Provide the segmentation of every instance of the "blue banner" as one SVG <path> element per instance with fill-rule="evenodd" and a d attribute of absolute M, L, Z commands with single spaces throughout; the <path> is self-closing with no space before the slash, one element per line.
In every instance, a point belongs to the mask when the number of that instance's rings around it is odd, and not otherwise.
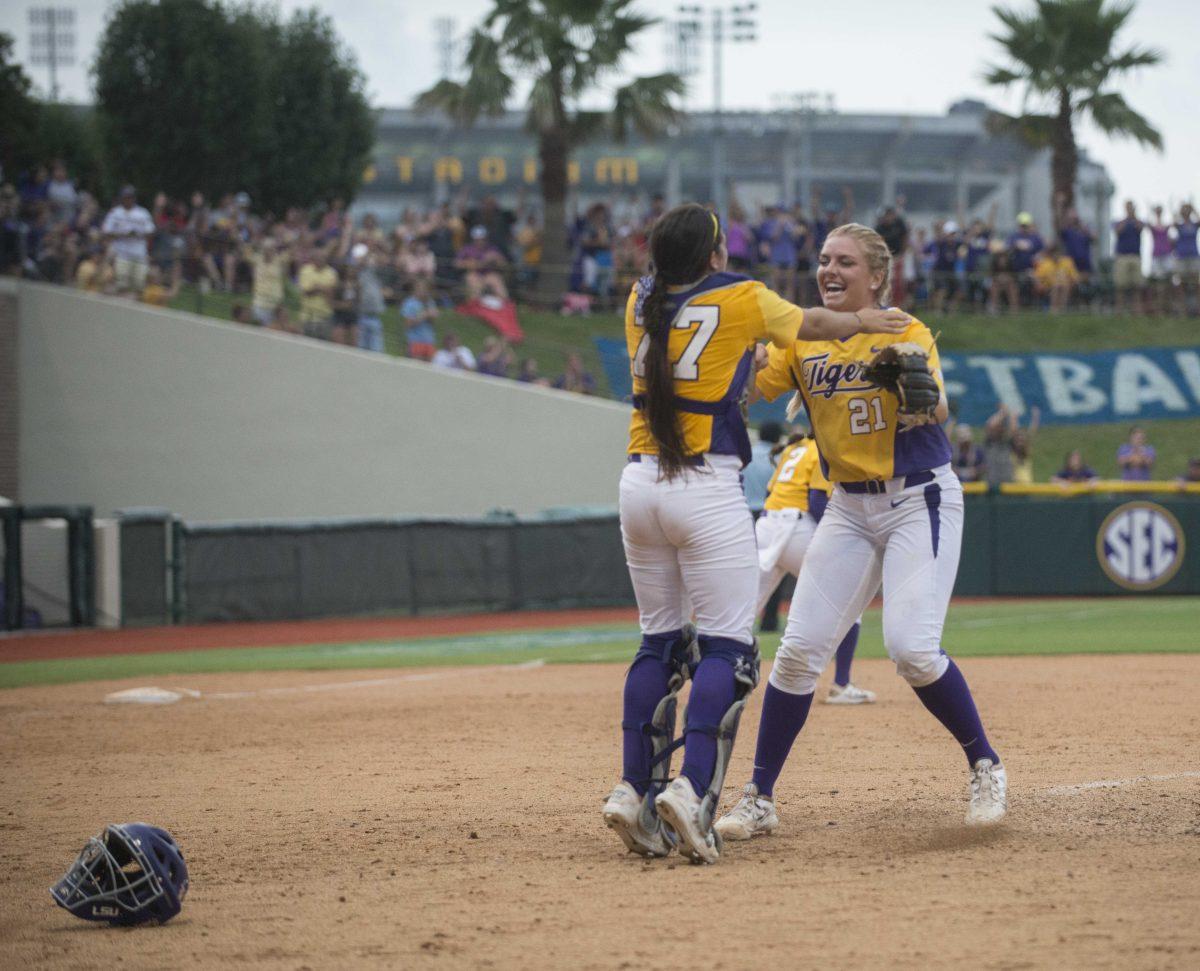
<path fill-rule="evenodd" d="M 1200 417 L 1200 349 L 1149 347 L 1121 351 L 1088 353 L 941 353 L 948 395 L 959 421 L 982 425 L 1001 402 L 1018 415 L 1027 415 L 1033 406 L 1040 407 L 1042 424 L 1087 424 L 1103 422 L 1132 422 L 1155 419 Z M 629 361 L 623 339 L 597 338 L 596 342 L 610 386 L 616 396 L 627 399 L 631 392 Z M 760 401 L 750 408 L 751 419 L 756 423 L 769 418 L 784 420 L 785 399 L 770 404 Z"/>
<path fill-rule="evenodd" d="M 1200 417 L 1200 352 L 1195 348 L 1148 348 L 1080 354 L 1070 353 L 977 353 L 941 355 L 948 395 L 957 405 L 959 420 L 974 424 L 985 422 L 1000 402 L 1021 416 L 1035 406 L 1041 409 L 1043 423 L 1072 423 L 1127 422 L 1167 418 Z"/>

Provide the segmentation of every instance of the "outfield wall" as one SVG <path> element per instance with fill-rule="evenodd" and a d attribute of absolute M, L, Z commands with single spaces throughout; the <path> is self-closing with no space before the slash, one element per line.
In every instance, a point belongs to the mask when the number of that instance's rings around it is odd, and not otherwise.
<path fill-rule="evenodd" d="M 90 504 L 100 514 L 128 507 L 161 506 L 189 520 L 218 520 L 357 516 L 471 516 L 501 507 L 524 514 L 553 506 L 616 505 L 629 409 L 617 403 L 468 374 L 447 373 L 415 362 L 66 289 L 22 283 L 18 291 L 18 495 L 20 502 Z"/>
<path fill-rule="evenodd" d="M 173 545 L 173 617 L 183 623 L 237 620 L 270 620 L 400 613 L 408 614 L 633 605 L 634 599 L 615 514 L 565 517 L 199 524 L 175 523 Z M 963 551 L 954 592 L 958 596 L 1101 596 L 1134 594 L 1200 594 L 1200 494 L 1099 494 L 1071 496 L 968 495 Z"/>

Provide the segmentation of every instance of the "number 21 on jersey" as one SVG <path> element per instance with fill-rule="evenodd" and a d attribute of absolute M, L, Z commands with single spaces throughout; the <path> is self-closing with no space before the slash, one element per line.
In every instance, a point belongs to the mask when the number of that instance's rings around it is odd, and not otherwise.
<path fill-rule="evenodd" d="M 675 380 L 694 381 L 699 379 L 699 358 L 715 334 L 719 321 L 719 306 L 697 306 L 684 308 L 676 317 L 672 325 L 673 329 L 689 330 L 696 324 L 697 328 L 674 367 Z M 633 372 L 636 377 L 645 378 L 645 358 L 649 348 L 650 337 L 646 332 L 639 343 L 633 363 Z"/>
<path fill-rule="evenodd" d="M 851 433 L 855 435 L 869 434 L 873 431 L 881 431 L 887 427 L 883 412 L 882 400 L 878 397 L 870 398 L 854 397 L 848 401 Z"/>

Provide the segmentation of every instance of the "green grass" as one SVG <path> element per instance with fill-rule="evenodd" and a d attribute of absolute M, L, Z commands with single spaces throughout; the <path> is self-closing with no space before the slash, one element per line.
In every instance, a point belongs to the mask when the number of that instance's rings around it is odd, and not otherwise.
<path fill-rule="evenodd" d="M 583 628 L 543 629 L 467 636 L 301 645 L 263 648 L 239 648 L 57 660 L 16 662 L 0 665 L 0 688 L 129 677 L 227 672 L 384 668 L 445 665 L 510 664 L 539 659 L 556 662 L 588 661 L 596 651 L 608 655 L 619 648 L 628 652 L 638 636 L 634 627 L 622 625 L 603 625 Z"/>
<path fill-rule="evenodd" d="M 172 687 L 188 676 L 200 673 L 381 668 L 450 665 L 510 664 L 540 660 L 552 663 L 623 662 L 631 657 L 638 638 L 634 626 L 604 625 L 581 628 L 546 629 L 455 637 L 262 648 L 243 648 L 0 664 L 0 688 L 126 678 L 174 676 L 165 686 Z M 954 604 L 950 612 L 943 642 L 954 657 L 1118 653 L 1200 653 L 1200 641 L 1194 635 L 1195 597 L 1140 597 Z M 858 653 L 862 657 L 884 657 L 879 610 L 867 611 Z M 773 657 L 781 635 L 768 633 L 760 639 L 765 658 Z"/>
<path fill-rule="evenodd" d="M 1037 434 L 1034 446 L 1034 472 L 1036 481 L 1046 481 L 1063 466 L 1066 453 L 1075 448 L 1082 449 L 1087 463 L 1103 478 L 1120 478 L 1116 457 L 1117 447 L 1128 439 L 1130 423 L 1109 424 L 1044 426 Z M 1200 456 L 1200 420 L 1173 419 L 1139 423 L 1146 429 L 1150 443 L 1156 448 L 1158 457 L 1154 473 L 1155 479 L 1172 480 L 1182 475 L 1189 457 Z"/>
<path fill-rule="evenodd" d="M 620 319 L 609 313 L 565 317 L 556 313 L 537 312 L 522 308 L 519 313 L 519 320 L 526 333 L 526 340 L 514 350 L 517 360 L 531 356 L 538 361 L 541 376 L 552 380 L 562 373 L 567 355 L 573 352 L 581 354 L 586 368 L 596 379 L 600 393 L 609 394 L 608 385 L 593 338 L 597 336 L 620 337 L 623 331 Z M 439 335 L 452 330 L 477 353 L 487 336 L 493 335 L 495 331 L 482 321 L 444 310 L 435 324 Z M 389 308 L 384 321 L 387 350 L 398 354 L 403 346 L 399 318 L 394 308 Z"/>
<path fill-rule="evenodd" d="M 586 367 L 596 379 L 601 394 L 608 394 L 608 386 L 593 339 L 597 336 L 620 336 L 623 331 L 620 317 L 610 312 L 598 313 L 583 317 L 564 317 L 557 313 L 540 312 L 521 307 L 518 317 L 527 336 L 523 344 L 514 349 L 518 359 L 532 355 L 538 362 L 541 375 L 552 380 L 562 372 L 567 355 L 575 351 L 582 355 Z M 214 292 L 202 295 L 194 287 L 185 287 L 170 304 L 173 308 L 231 321 L 235 304 L 249 304 L 251 295 Z M 453 330 L 467 346 L 478 354 L 486 337 L 494 335 L 495 331 L 482 321 L 444 309 L 434 325 L 439 336 Z M 390 354 L 403 355 L 405 346 L 403 329 L 397 306 L 388 306 L 383 317 L 385 349 Z M 299 310 L 298 298 L 290 289 L 287 302 L 294 320 Z"/>
<path fill-rule="evenodd" d="M 1168 317 L 1103 316 L 1088 314 L 1053 316 L 1043 313 L 1024 313 L 993 317 L 969 314 L 925 315 L 918 311 L 918 316 L 936 333 L 941 332 L 939 347 L 952 352 L 984 351 L 1011 352 L 1073 351 L 1084 352 L 1111 350 L 1148 346 L 1194 346 L 1200 343 L 1200 320 Z"/>
<path fill-rule="evenodd" d="M 1022 314 L 997 317 L 964 314 L 922 318 L 936 334 L 940 329 L 939 347 L 948 352 L 1085 352 L 1155 346 L 1200 346 L 1200 320 L 1164 317 Z M 1104 478 L 1120 478 L 1115 456 L 1118 446 L 1127 440 L 1131 423 L 1048 425 L 1039 430 L 1034 449 L 1034 473 L 1036 481 L 1046 481 L 1063 466 L 1064 455 L 1072 449 L 1081 448 L 1088 463 Z M 1169 480 L 1183 474 L 1188 459 L 1200 454 L 1200 421 L 1175 419 L 1141 422 L 1159 455 L 1154 477 Z"/>

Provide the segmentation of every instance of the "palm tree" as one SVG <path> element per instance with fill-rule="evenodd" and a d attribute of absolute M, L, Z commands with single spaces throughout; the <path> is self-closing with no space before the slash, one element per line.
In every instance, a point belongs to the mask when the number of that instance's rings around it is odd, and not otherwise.
<path fill-rule="evenodd" d="M 520 75 L 533 81 L 526 104 L 526 128 L 537 137 L 544 216 L 543 258 L 537 294 L 540 303 L 554 303 L 565 289 L 569 268 L 565 207 L 571 150 L 606 128 L 622 140 L 631 129 L 648 136 L 660 133 L 680 116 L 672 100 L 684 92 L 683 79 L 672 73 L 640 77 L 616 89 L 610 111 L 583 110 L 579 105 L 586 94 L 618 71 L 635 35 L 657 22 L 628 10 L 634 0 L 493 0 L 492 8 L 472 33 L 464 63 L 469 75 L 463 83 L 443 79 L 416 98 L 416 110 L 442 110 L 460 124 L 470 126 L 481 114 L 496 115 L 503 113 Z"/>
<path fill-rule="evenodd" d="M 991 67 L 983 76 L 988 83 L 1006 88 L 1015 83 L 1025 84 L 1024 112 L 1016 118 L 997 113 L 992 118 L 992 130 L 1015 134 L 1036 147 L 1052 147 L 1053 208 L 1057 226 L 1065 209 L 1073 205 L 1078 153 L 1074 131 L 1075 117 L 1089 116 L 1098 129 L 1111 136 L 1127 137 L 1162 151 L 1163 136 L 1118 93 L 1104 88 L 1132 69 L 1159 64 L 1164 56 L 1157 50 L 1135 46 L 1117 52 L 1115 39 L 1134 9 L 1134 4 L 1099 0 L 1035 0 L 1036 9 L 1028 15 L 994 6 L 993 11 L 1007 30 L 990 36 L 1002 46 L 1012 64 L 1007 67 Z"/>

